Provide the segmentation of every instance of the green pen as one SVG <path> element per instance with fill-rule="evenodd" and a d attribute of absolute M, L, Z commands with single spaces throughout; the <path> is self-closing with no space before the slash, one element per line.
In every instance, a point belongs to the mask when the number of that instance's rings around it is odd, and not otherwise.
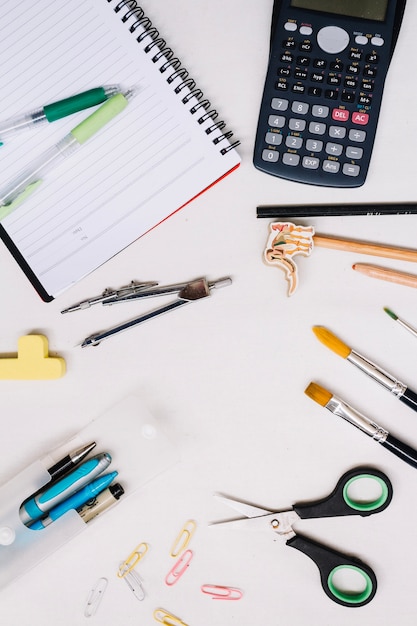
<path fill-rule="evenodd" d="M 52 122 L 75 113 L 102 103 L 121 91 L 119 85 L 109 85 L 95 88 L 45 106 L 38 109 L 14 118 L 12 118 L 0 123 L 0 145 L 4 137 L 15 132 L 26 129 L 44 122 Z"/>
<path fill-rule="evenodd" d="M 133 89 L 126 92 L 114 95 L 98 109 L 73 129 L 61 140 L 41 155 L 0 193 L 0 220 L 8 215 L 39 187 L 46 172 L 50 170 L 72 154 L 96 133 L 116 116 L 123 111 L 134 94 Z"/>

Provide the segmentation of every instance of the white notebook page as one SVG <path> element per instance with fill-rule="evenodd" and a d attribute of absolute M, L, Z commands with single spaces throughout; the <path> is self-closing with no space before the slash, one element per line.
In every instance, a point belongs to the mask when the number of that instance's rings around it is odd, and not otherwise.
<path fill-rule="evenodd" d="M 216 147 L 212 140 L 223 132 L 217 129 L 209 135 L 203 131 L 214 124 L 212 119 L 198 125 L 197 118 L 204 114 L 203 108 L 193 115 L 188 110 L 199 101 L 194 97 L 186 107 L 180 100 L 188 93 L 185 88 L 179 97 L 173 89 L 182 82 L 179 77 L 170 85 L 166 81 L 169 71 L 163 74 L 157 69 L 167 61 L 162 57 L 156 64 L 152 62 L 153 53 L 145 54 L 142 49 L 151 41 L 148 36 L 141 45 L 135 41 L 141 30 L 132 35 L 119 14 L 114 13 L 115 2 L 109 4 L 106 0 L 72 0 L 68 3 L 49 0 L 3 0 L 0 33 L 1 82 L 8 87 L 2 98 L 1 117 L 5 119 L 97 86 L 119 83 L 126 89 L 133 86 L 138 91 L 125 110 L 63 163 L 45 176 L 44 182 L 34 194 L 2 221 L 2 225 L 48 294 L 54 297 L 120 251 L 240 163 L 234 148 L 222 156 L 219 151 L 229 143 L 225 138 Z M 47 148 L 63 137 L 94 109 L 5 138 L 1 151 L 0 189 Z"/>

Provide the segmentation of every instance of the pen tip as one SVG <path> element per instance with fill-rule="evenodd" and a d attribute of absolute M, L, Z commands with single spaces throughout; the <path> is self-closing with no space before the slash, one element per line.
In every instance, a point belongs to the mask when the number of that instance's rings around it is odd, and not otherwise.
<path fill-rule="evenodd" d="M 384 307 L 384 310 L 392 319 L 397 320 L 398 318 L 398 316 L 388 308 L 386 307 Z"/>

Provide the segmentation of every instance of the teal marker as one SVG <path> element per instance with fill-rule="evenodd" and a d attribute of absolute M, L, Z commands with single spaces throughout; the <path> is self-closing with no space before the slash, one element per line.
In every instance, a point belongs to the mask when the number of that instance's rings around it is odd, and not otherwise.
<path fill-rule="evenodd" d="M 134 94 L 133 89 L 126 92 L 114 95 L 93 113 L 68 133 L 65 137 L 39 157 L 2 191 L 0 191 L 0 220 L 6 217 L 37 189 L 42 182 L 45 174 L 64 160 L 73 153 L 115 117 L 123 111 Z"/>
<path fill-rule="evenodd" d="M 4 137 L 10 134 L 36 126 L 44 122 L 53 122 L 62 118 L 91 107 L 101 104 L 117 93 L 121 92 L 119 85 L 109 85 L 91 89 L 81 93 L 59 101 L 44 106 L 38 109 L 7 120 L 0 123 L 0 146 Z"/>

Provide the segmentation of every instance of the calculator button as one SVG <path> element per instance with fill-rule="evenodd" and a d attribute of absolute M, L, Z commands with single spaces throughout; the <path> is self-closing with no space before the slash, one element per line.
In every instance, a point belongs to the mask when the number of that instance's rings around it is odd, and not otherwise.
<path fill-rule="evenodd" d="M 302 166 L 307 169 L 318 169 L 320 162 L 319 158 L 313 157 L 309 157 L 305 156 L 302 162 Z"/>
<path fill-rule="evenodd" d="M 301 94 L 305 92 L 305 86 L 302 84 L 294 84 L 292 88 L 292 92 L 295 93 Z"/>
<path fill-rule="evenodd" d="M 295 113 L 302 115 L 308 114 L 307 113 L 309 109 L 309 105 L 306 103 L 300 102 L 295 100 L 292 104 L 291 110 Z"/>
<path fill-rule="evenodd" d="M 349 111 L 348 111 L 344 109 L 333 109 L 332 112 L 332 119 L 336 121 L 343 122 L 347 122 L 349 118 Z"/>
<path fill-rule="evenodd" d="M 278 80 L 275 86 L 277 90 L 283 91 L 287 91 L 288 89 L 288 83 L 283 80 Z"/>
<path fill-rule="evenodd" d="M 360 167 L 357 165 L 348 164 L 344 164 L 342 170 L 345 175 L 353 177 L 357 177 L 359 175 L 360 171 Z"/>
<path fill-rule="evenodd" d="M 329 69 L 332 71 L 340 72 L 342 71 L 344 66 L 342 62 L 338 61 L 330 63 Z"/>
<path fill-rule="evenodd" d="M 362 143 L 365 141 L 366 137 L 366 132 L 361 130 L 351 129 L 349 132 L 349 140 L 358 143 Z"/>
<path fill-rule="evenodd" d="M 296 47 L 296 43 L 294 39 L 283 40 L 283 47 L 287 49 L 293 49 Z"/>
<path fill-rule="evenodd" d="M 297 24 L 293 22 L 288 22 L 284 25 L 284 29 L 288 31 L 296 31 L 297 29 Z"/>
<path fill-rule="evenodd" d="M 359 104 L 363 105 L 364 106 L 370 106 L 372 102 L 372 97 L 364 94 L 362 94 L 359 98 L 358 100 Z"/>
<path fill-rule="evenodd" d="M 360 71 L 360 66 L 357 64 L 351 64 L 347 69 L 348 73 L 354 75 L 358 75 Z"/>
<path fill-rule="evenodd" d="M 268 150 L 264 149 L 262 153 L 262 160 L 264 161 L 273 162 L 277 162 L 279 158 L 279 153 L 276 151 L 272 150 Z"/>
<path fill-rule="evenodd" d="M 384 45 L 384 39 L 380 37 L 372 37 L 371 42 L 372 45 L 377 46 L 379 47 Z"/>
<path fill-rule="evenodd" d="M 367 45 L 368 43 L 368 39 L 367 37 L 362 35 L 358 35 L 355 39 L 355 43 L 356 43 L 359 45 Z"/>
<path fill-rule="evenodd" d="M 349 103 L 353 103 L 355 100 L 355 94 L 354 92 L 344 91 L 342 93 L 341 100 L 344 102 Z"/>
<path fill-rule="evenodd" d="M 364 79 L 361 84 L 361 89 L 368 92 L 372 92 L 374 88 L 374 86 L 373 82 L 368 79 Z"/>
<path fill-rule="evenodd" d="M 289 101 L 285 99 L 276 98 L 272 98 L 271 105 L 272 109 L 277 110 L 283 111 L 287 110 L 289 103 Z"/>
<path fill-rule="evenodd" d="M 302 66 L 305 67 L 309 66 L 310 62 L 310 61 L 309 57 L 303 56 L 298 56 L 296 60 L 297 64 Z"/>
<path fill-rule="evenodd" d="M 293 166 L 293 167 L 298 165 L 300 161 L 300 159 L 299 155 L 294 154 L 290 153 L 285 153 L 282 160 L 285 165 Z"/>
<path fill-rule="evenodd" d="M 379 57 L 378 55 L 374 53 L 369 53 L 365 58 L 366 61 L 370 63 L 374 63 L 375 64 L 379 62 Z"/>
<path fill-rule="evenodd" d="M 361 60 L 362 56 L 362 52 L 354 50 L 353 49 L 349 55 L 349 58 L 352 60 L 357 60 L 355 61 Z"/>
<path fill-rule="evenodd" d="M 315 59 L 313 63 L 313 66 L 318 69 L 322 69 L 326 68 L 327 64 L 327 61 L 323 59 Z"/>
<path fill-rule="evenodd" d="M 323 142 L 318 140 L 308 139 L 306 143 L 306 149 L 311 152 L 320 152 L 323 148 Z"/>
<path fill-rule="evenodd" d="M 317 105 L 313 105 L 312 110 L 312 114 L 314 117 L 325 118 L 328 116 L 329 112 L 329 107 L 325 106 Z"/>
<path fill-rule="evenodd" d="M 329 173 L 330 173 L 334 174 L 339 172 L 340 168 L 340 163 L 336 161 L 325 160 L 323 163 L 323 170 Z"/>
<path fill-rule="evenodd" d="M 294 131 L 298 131 L 301 132 L 305 130 L 306 125 L 306 121 L 293 118 L 292 117 L 289 121 L 289 126 L 290 130 Z"/>
<path fill-rule="evenodd" d="M 317 42 L 322 50 L 330 54 L 336 54 L 344 50 L 349 45 L 349 35 L 347 31 L 337 26 L 326 26 L 321 28 L 317 35 Z"/>
<path fill-rule="evenodd" d="M 369 114 L 365 113 L 356 112 L 352 113 L 352 122 L 359 125 L 367 125 L 369 120 Z"/>
<path fill-rule="evenodd" d="M 346 136 L 346 132 L 347 132 L 345 127 L 331 126 L 330 125 L 329 132 L 329 136 L 334 139 L 342 139 Z"/>
<path fill-rule="evenodd" d="M 303 41 L 299 46 L 299 50 L 302 51 L 307 52 L 311 52 L 312 50 L 312 45 L 310 41 Z"/>
<path fill-rule="evenodd" d="M 309 130 L 311 134 L 324 135 L 326 131 L 326 125 L 322 123 L 310 122 L 309 126 Z"/>
<path fill-rule="evenodd" d="M 369 78 L 375 78 L 377 74 L 377 71 L 375 67 L 370 66 L 366 66 L 363 73 L 364 75 L 365 76 Z"/>
<path fill-rule="evenodd" d="M 353 159 L 356 160 L 361 159 L 363 155 L 363 149 L 361 148 L 357 148 L 352 146 L 348 146 L 346 149 L 346 154 L 347 158 Z"/>
<path fill-rule="evenodd" d="M 287 77 L 290 76 L 291 72 L 292 71 L 288 68 L 284 67 L 279 67 L 277 71 L 277 75 L 279 76 L 283 76 Z"/>
<path fill-rule="evenodd" d="M 285 124 L 286 118 L 283 116 L 270 115 L 268 119 L 269 126 L 277 128 L 282 128 Z"/>
<path fill-rule="evenodd" d="M 309 87 L 308 89 L 308 93 L 310 96 L 317 97 L 321 96 L 322 92 L 322 89 L 318 87 Z"/>
<path fill-rule="evenodd" d="M 313 72 L 310 77 L 311 81 L 315 82 L 316 83 L 322 83 L 324 82 L 325 76 L 322 74 L 315 72 Z"/>
<path fill-rule="evenodd" d="M 341 144 L 337 144 L 329 142 L 326 145 L 326 153 L 333 156 L 339 156 L 341 155 L 343 151 L 343 147 Z"/>
<path fill-rule="evenodd" d="M 265 142 L 269 144 L 276 145 L 280 145 L 282 142 L 283 137 L 281 134 L 274 132 L 267 132 L 265 138 Z"/>
<path fill-rule="evenodd" d="M 290 53 L 286 52 L 285 52 L 281 55 L 280 60 L 281 62 L 286 63 L 292 63 L 293 59 L 293 57 Z"/>
<path fill-rule="evenodd" d="M 291 149 L 295 149 L 293 150 L 299 149 L 302 147 L 303 141 L 300 137 L 291 136 L 287 136 L 286 141 L 286 146 Z"/>
<path fill-rule="evenodd" d="M 338 91 L 336 90 L 326 90 L 325 92 L 325 96 L 327 99 L 331 99 L 334 100 L 338 98 Z"/>
<path fill-rule="evenodd" d="M 313 30 L 311 27 L 307 26 L 301 26 L 299 30 L 300 34 L 306 36 L 308 36 L 312 34 Z"/>

